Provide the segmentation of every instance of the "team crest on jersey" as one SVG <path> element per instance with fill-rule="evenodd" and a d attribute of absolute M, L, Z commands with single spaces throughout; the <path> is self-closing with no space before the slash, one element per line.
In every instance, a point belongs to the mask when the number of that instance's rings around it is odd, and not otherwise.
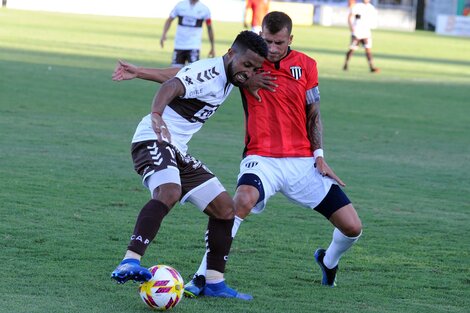
<path fill-rule="evenodd" d="M 299 66 L 291 66 L 290 69 L 292 76 L 297 80 L 299 80 L 301 78 L 302 74 L 302 68 Z"/>

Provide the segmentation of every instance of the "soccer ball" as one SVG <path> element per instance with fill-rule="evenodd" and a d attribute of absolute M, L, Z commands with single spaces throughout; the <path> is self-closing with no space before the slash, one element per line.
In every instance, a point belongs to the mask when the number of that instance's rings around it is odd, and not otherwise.
<path fill-rule="evenodd" d="M 179 303 L 183 296 L 184 287 L 184 283 L 182 278 L 178 271 L 171 267 L 166 265 L 155 265 L 148 269 L 153 275 L 149 281 L 142 283 L 139 287 L 139 292 L 142 299 L 150 308 L 158 310 L 168 310 L 174 307 Z"/>

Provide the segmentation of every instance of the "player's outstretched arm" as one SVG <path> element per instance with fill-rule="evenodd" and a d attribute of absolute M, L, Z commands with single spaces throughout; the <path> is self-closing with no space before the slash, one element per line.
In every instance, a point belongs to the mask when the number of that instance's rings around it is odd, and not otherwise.
<path fill-rule="evenodd" d="M 112 75 L 112 79 L 115 81 L 131 80 L 136 78 L 162 83 L 166 81 L 175 76 L 179 69 L 180 68 L 165 68 L 161 69 L 153 68 L 139 67 L 127 62 L 118 59 L 118 63 Z"/>

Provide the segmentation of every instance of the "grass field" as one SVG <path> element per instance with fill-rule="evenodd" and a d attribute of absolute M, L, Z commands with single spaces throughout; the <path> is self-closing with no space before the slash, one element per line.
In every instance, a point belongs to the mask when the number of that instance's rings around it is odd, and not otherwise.
<path fill-rule="evenodd" d="M 313 250 L 330 242 L 332 227 L 320 215 L 296 206 L 280 196 L 273 197 L 263 214 L 251 216 L 242 225 L 233 246 L 226 276 L 230 284 L 256 297 L 252 302 L 206 298 L 184 299 L 173 312 L 411 312 L 470 312 L 470 39 L 442 37 L 426 32 L 405 33 L 377 30 L 374 34 L 375 59 L 382 72 L 377 75 L 368 73 L 363 51 L 357 52 L 347 73 L 341 70 L 349 35 L 346 28 L 295 27 L 293 48 L 304 51 L 319 62 L 326 159 L 347 185 L 346 190 L 362 218 L 365 232 L 359 242 L 341 261 L 337 289 L 320 287 L 320 272 L 313 259 Z M 147 113 L 157 86 L 141 81 L 117 83 L 110 81 L 117 58 L 148 66 L 167 66 L 171 57 L 172 37 L 164 50 L 158 44 L 164 20 L 87 16 L 31 12 L 0 9 L 0 261 L 2 272 L 0 283 L 0 312 L 16 313 L 85 312 L 108 313 L 150 312 L 138 297 L 136 284 L 115 285 L 108 276 L 122 257 L 138 211 L 149 197 L 133 170 L 129 152 L 130 140 L 141 117 Z M 234 91 L 220 111 L 191 142 L 190 152 L 205 162 L 219 177 L 230 192 L 234 191 L 243 142 L 243 120 L 238 91 Z M 143 260 L 143 265 L 168 264 L 178 269 L 186 280 L 195 270 L 203 252 L 203 233 L 208 219 L 189 204 L 175 207 L 163 223 L 160 233 Z M 240 29 L 240 24 L 215 22 L 216 43 L 216 52 L 222 56 Z M 208 43 L 205 38 L 202 54 L 208 53 Z"/>

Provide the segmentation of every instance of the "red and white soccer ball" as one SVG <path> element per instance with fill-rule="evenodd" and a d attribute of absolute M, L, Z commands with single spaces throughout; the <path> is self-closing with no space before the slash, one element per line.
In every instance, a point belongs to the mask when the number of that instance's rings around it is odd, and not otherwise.
<path fill-rule="evenodd" d="M 182 278 L 178 271 L 171 267 L 166 265 L 155 265 L 149 269 L 153 276 L 149 281 L 142 283 L 139 287 L 139 292 L 142 299 L 150 308 L 158 310 L 168 310 L 176 306 L 182 300 L 184 289 L 184 283 Z"/>

